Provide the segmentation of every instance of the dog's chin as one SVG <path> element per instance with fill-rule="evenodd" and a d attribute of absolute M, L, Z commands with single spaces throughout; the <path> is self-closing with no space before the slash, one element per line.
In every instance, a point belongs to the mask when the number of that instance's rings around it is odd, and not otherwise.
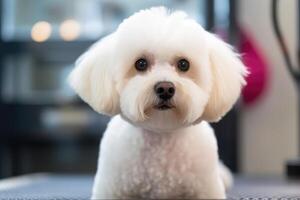
<path fill-rule="evenodd" d="M 160 111 L 166 111 L 172 109 L 176 109 L 176 107 L 169 101 L 162 101 L 154 105 L 153 106 L 154 109 Z"/>
<path fill-rule="evenodd" d="M 124 119 L 135 126 L 157 133 L 165 133 L 180 129 L 192 125 L 194 121 L 199 117 L 197 116 L 191 118 L 189 115 L 194 111 L 198 109 L 193 109 L 189 107 L 191 105 L 186 102 L 178 101 L 174 100 L 172 101 L 155 101 L 151 103 L 144 105 L 137 105 L 136 109 L 137 111 L 139 107 L 139 112 L 135 112 L 134 114 L 130 113 L 128 107 L 122 110 L 121 115 Z"/>
<path fill-rule="evenodd" d="M 156 104 L 153 104 L 146 109 L 144 113 L 148 116 L 143 120 L 134 122 L 133 124 L 137 126 L 156 133 L 166 133 L 191 125 L 184 122 L 185 117 L 184 113 L 180 113 L 182 112 L 179 106 L 171 103 L 172 102 L 160 102 Z"/>

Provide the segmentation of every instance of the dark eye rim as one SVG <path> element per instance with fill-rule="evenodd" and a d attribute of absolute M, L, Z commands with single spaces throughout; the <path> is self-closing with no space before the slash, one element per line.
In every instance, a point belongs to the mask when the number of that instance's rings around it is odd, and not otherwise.
<path fill-rule="evenodd" d="M 187 72 L 190 68 L 190 61 L 189 63 L 188 59 L 184 58 L 182 58 L 178 60 L 177 63 L 177 67 L 179 70 L 183 72 Z M 182 66 L 182 62 L 185 62 L 187 65 L 186 66 Z"/>
<path fill-rule="evenodd" d="M 140 58 L 138 58 L 135 62 L 135 69 L 138 71 L 142 71 L 140 72 L 145 71 L 149 68 L 148 67 L 149 63 L 147 59 L 142 57 Z M 141 61 L 145 62 L 144 63 L 144 66 L 140 65 L 142 64 Z"/>

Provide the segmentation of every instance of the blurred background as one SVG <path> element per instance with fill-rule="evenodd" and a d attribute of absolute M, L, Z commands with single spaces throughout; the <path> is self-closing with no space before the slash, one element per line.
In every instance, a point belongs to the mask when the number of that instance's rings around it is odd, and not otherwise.
<path fill-rule="evenodd" d="M 109 118 L 96 113 L 78 98 L 66 83 L 66 77 L 72 68 L 77 57 L 81 54 L 93 43 L 105 35 L 113 31 L 122 20 L 140 9 L 163 5 L 173 10 L 179 9 L 185 11 L 207 29 L 218 34 L 242 53 L 242 58 L 252 74 L 248 77 L 248 85 L 244 90 L 240 101 L 235 107 L 220 123 L 214 124 L 219 144 L 221 159 L 236 173 L 256 175 L 285 175 L 285 164 L 288 159 L 297 157 L 299 141 L 297 129 L 298 124 L 297 115 L 298 105 L 296 87 L 287 69 L 273 31 L 271 16 L 271 0 L 166 0 L 162 1 L 114 0 L 0 0 L 0 178 L 38 172 L 75 173 L 95 173 L 99 143 Z M 293 63 L 297 63 L 298 25 L 298 5 L 296 0 L 280 1 L 278 13 L 280 25 Z"/>

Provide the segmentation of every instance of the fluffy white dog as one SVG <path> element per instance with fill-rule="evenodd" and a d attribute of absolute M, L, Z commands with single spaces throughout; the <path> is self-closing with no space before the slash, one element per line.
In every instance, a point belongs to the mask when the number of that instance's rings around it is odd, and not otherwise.
<path fill-rule="evenodd" d="M 217 144 L 213 130 L 208 123 L 217 121 L 229 111 L 239 96 L 242 86 L 245 82 L 246 69 L 237 56 L 228 45 L 212 34 L 206 31 L 192 19 L 188 18 L 185 13 L 179 11 L 171 13 L 162 7 L 139 11 L 121 23 L 116 31 L 99 41 L 78 60 L 75 68 L 70 75 L 69 80 L 70 84 L 83 100 L 89 104 L 95 111 L 109 115 L 114 116 L 108 125 L 101 144 L 97 173 L 95 179 L 92 195 L 92 199 L 117 199 L 140 198 L 171 199 L 186 198 L 225 198 L 225 186 L 230 178 L 230 174 L 224 166 L 219 163 Z"/>

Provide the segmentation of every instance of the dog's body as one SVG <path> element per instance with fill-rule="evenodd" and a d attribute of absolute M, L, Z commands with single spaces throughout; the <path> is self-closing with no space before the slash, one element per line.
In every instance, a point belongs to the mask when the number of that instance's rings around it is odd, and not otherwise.
<path fill-rule="evenodd" d="M 225 166 L 219 163 L 217 145 L 213 131 L 207 122 L 216 122 L 229 111 L 239 96 L 247 71 L 237 56 L 228 45 L 210 33 L 206 32 L 201 26 L 182 12 L 168 13 L 167 9 L 159 7 L 141 11 L 123 21 L 116 31 L 98 42 L 86 53 L 79 60 L 69 79 L 71 87 L 97 112 L 115 116 L 109 124 L 101 144 L 97 174 L 95 180 L 92 198 L 97 199 L 141 198 L 170 199 L 225 198 L 225 185 L 230 182 L 230 175 Z"/>
<path fill-rule="evenodd" d="M 205 122 L 169 133 L 163 134 L 152 133 L 134 126 L 123 120 L 120 116 L 115 116 L 109 124 L 102 141 L 100 152 L 100 157 L 93 192 L 93 199 L 103 198 L 108 199 L 112 197 L 120 199 L 140 198 L 167 199 L 171 199 L 182 198 L 187 199 L 202 198 L 225 198 L 224 186 L 219 173 L 218 157 L 216 140 L 213 131 L 209 125 Z"/>

